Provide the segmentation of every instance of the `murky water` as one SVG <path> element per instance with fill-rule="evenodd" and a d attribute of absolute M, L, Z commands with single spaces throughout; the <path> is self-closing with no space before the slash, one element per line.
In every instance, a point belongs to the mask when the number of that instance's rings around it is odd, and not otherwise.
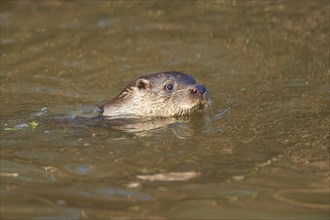
<path fill-rule="evenodd" d="M 215 1 L 161 2 L 153 1 L 133 2 L 72 2 L 44 1 L 38 2 L 1 2 L 1 218 L 32 219 L 68 219 L 143 218 L 162 219 L 283 218 L 329 219 L 329 1 L 295 1 L 285 2 L 249 1 Z M 98 106 L 115 96 L 132 80 L 143 74 L 166 70 L 180 70 L 194 75 L 196 79 L 207 87 L 213 99 L 211 109 L 205 112 L 193 114 L 189 120 L 166 119 L 137 123 L 108 122 L 93 119 Z M 87 120 L 74 120 L 75 115 Z"/>

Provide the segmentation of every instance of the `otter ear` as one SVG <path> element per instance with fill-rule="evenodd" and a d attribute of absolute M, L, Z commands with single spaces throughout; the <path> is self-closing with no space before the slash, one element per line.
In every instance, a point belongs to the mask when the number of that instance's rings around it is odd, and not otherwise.
<path fill-rule="evenodd" d="M 139 89 L 146 89 L 150 87 L 150 82 L 148 80 L 141 78 L 136 81 L 136 85 L 135 86 Z"/>

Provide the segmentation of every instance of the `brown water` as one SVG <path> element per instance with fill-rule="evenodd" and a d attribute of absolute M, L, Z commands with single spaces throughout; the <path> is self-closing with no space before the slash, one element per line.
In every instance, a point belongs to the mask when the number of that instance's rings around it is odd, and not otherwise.
<path fill-rule="evenodd" d="M 1 1 L 1 219 L 104 219 L 108 218 L 203 219 L 239 218 L 244 219 L 329 219 L 329 1 L 323 1 L 173 1 L 73 2 L 47 1 L 33 2 L 23 1 L 7 2 Z M 190 73 L 210 91 L 213 102 L 210 110 L 192 115 L 191 120 L 179 121 L 172 119 L 133 123 L 97 121 L 93 119 L 98 106 L 113 97 L 132 80 L 140 75 L 164 70 L 178 70 Z M 75 120 L 76 115 L 86 120 Z"/>

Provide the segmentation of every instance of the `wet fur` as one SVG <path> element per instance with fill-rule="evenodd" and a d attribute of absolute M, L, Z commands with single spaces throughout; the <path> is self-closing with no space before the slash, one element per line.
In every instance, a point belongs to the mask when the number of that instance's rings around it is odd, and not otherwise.
<path fill-rule="evenodd" d="M 103 115 L 109 117 L 165 117 L 189 115 L 191 112 L 204 107 L 208 102 L 207 91 L 204 95 L 192 94 L 191 89 L 195 88 L 197 84 L 193 77 L 184 73 L 178 72 L 163 72 L 161 73 L 151 74 L 143 76 L 133 81 L 115 98 L 109 103 L 103 106 Z M 165 87 L 169 83 L 173 84 L 174 88 L 172 92 L 166 90 Z"/>

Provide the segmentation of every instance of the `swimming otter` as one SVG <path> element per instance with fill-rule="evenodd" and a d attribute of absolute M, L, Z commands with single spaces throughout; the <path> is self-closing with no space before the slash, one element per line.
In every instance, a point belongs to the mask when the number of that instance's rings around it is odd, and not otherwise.
<path fill-rule="evenodd" d="M 207 95 L 207 90 L 204 85 L 196 83 L 195 79 L 190 75 L 180 72 L 170 71 L 144 75 L 131 82 L 120 94 L 107 104 L 101 108 L 101 115 L 112 118 L 126 118 L 149 117 L 177 117 L 189 115 L 191 111 L 203 108 L 208 103 L 209 99 Z"/>

